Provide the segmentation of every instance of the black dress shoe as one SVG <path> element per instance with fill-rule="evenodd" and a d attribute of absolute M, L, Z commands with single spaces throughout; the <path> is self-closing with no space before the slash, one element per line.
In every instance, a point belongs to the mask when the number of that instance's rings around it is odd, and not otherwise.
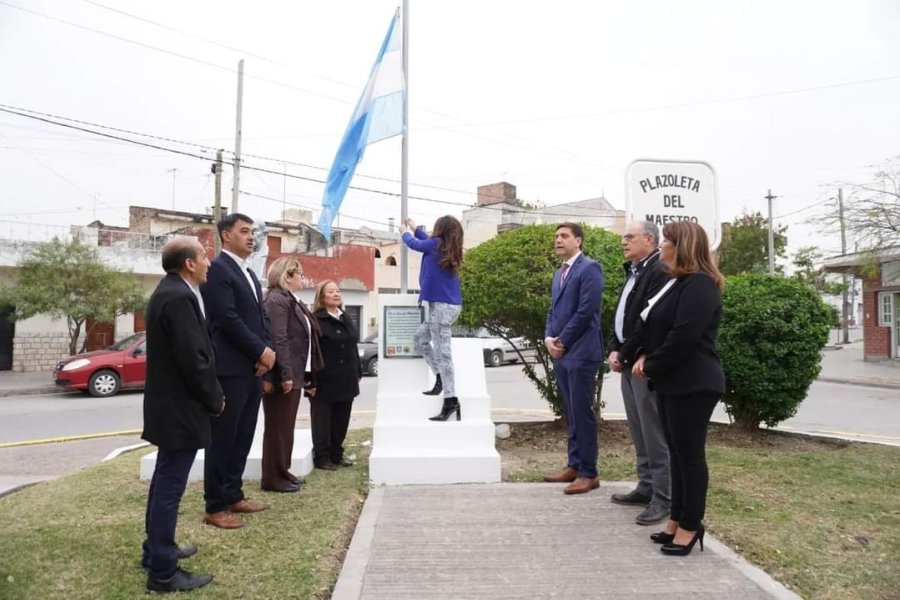
<path fill-rule="evenodd" d="M 650 503 L 651 498 L 634 490 L 626 494 L 622 494 L 616 493 L 611 496 L 611 501 L 618 504 L 627 505 L 646 505 Z"/>
<path fill-rule="evenodd" d="M 287 486 L 283 488 L 265 487 L 260 486 L 263 491 L 283 493 L 292 493 L 297 492 L 300 488 L 300 483 L 292 483 Z"/>
<path fill-rule="evenodd" d="M 333 461 L 333 465 L 334 464 L 341 467 L 350 467 L 354 466 L 355 462 L 347 458 L 342 458 L 338 461 Z"/>
<path fill-rule="evenodd" d="M 189 558 L 196 554 L 199 548 L 193 545 L 185 545 L 183 546 L 178 546 L 176 552 L 176 559 L 180 560 Z M 142 557 L 141 568 L 146 572 L 149 568 L 149 564 L 146 562 L 150 557 Z"/>
<path fill-rule="evenodd" d="M 656 503 L 652 503 L 636 517 L 636 523 L 640 525 L 650 525 L 658 523 L 668 518 L 670 514 L 670 508 Z"/>
<path fill-rule="evenodd" d="M 173 576 L 167 579 L 156 579 L 152 575 L 148 577 L 146 588 L 148 591 L 168 593 L 172 592 L 187 591 L 202 587 L 210 583 L 214 578 L 210 575 L 195 575 L 182 569 L 178 568 Z"/>
<path fill-rule="evenodd" d="M 339 468 L 338 466 L 329 461 L 327 462 L 316 465 L 315 464 L 315 468 L 323 470 L 331 471 L 335 471 Z"/>

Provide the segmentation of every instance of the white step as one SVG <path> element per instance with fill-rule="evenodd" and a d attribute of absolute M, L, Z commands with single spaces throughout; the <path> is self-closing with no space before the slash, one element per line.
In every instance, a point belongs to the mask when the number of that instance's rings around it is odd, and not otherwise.
<path fill-rule="evenodd" d="M 414 422 L 425 420 L 440 413 L 443 403 L 443 398 L 439 396 L 426 396 L 418 394 L 413 395 L 402 393 L 379 393 L 377 397 L 376 412 L 378 417 L 393 420 L 407 420 Z M 490 397 L 485 394 L 480 396 L 472 395 L 459 396 L 462 411 L 462 419 L 491 419 L 491 406 Z M 457 418 L 454 413 L 452 419 Z"/>
<path fill-rule="evenodd" d="M 414 423 L 383 419 L 379 416 L 376 421 L 373 433 L 373 447 L 390 452 L 405 450 L 411 453 L 420 452 L 435 452 L 444 451 L 449 452 L 464 449 L 479 453 L 493 451 L 495 447 L 495 427 L 492 421 L 485 419 L 439 422 L 425 421 Z"/>
<path fill-rule="evenodd" d="M 299 429 L 294 432 L 295 436 L 292 454 L 291 472 L 299 477 L 307 476 L 313 470 L 311 429 Z M 261 479 L 262 432 L 257 430 L 247 461 L 243 476 L 244 480 L 257 480 Z M 142 457 L 140 464 L 140 479 L 145 480 L 151 479 L 155 468 L 157 452 L 155 451 Z M 202 481 L 204 474 L 204 464 L 205 454 L 204 450 L 199 450 L 192 466 L 188 479 L 190 481 Z"/>
<path fill-rule="evenodd" d="M 454 452 L 438 452 L 423 450 L 414 455 L 402 452 L 392 452 L 374 446 L 369 461 L 370 478 L 373 485 L 448 484 L 464 482 L 469 483 L 495 483 L 500 481 L 500 455 L 494 450 L 483 453 L 473 453 L 464 448 Z"/>

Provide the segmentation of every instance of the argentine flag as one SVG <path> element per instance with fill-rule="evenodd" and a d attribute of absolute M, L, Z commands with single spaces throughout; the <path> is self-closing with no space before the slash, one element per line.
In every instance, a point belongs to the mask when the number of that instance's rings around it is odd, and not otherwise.
<path fill-rule="evenodd" d="M 393 18 L 370 75 L 369 79 L 347 127 L 328 175 L 323 200 L 319 228 L 326 241 L 330 244 L 332 222 L 337 214 L 355 171 L 356 166 L 362 159 L 367 145 L 403 133 L 404 81 L 401 48 L 401 32 L 398 26 L 400 15 L 399 8 Z"/>

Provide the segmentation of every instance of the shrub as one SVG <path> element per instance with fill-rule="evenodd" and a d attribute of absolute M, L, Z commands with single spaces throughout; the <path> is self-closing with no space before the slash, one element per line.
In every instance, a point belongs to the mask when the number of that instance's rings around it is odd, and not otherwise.
<path fill-rule="evenodd" d="M 827 341 L 834 314 L 812 288 L 798 281 L 761 274 L 749 274 L 728 277 L 723 296 L 723 315 L 718 340 L 718 349 L 721 356 L 726 377 L 726 391 L 723 401 L 736 426 L 750 430 L 757 429 L 760 423 L 772 426 L 793 416 L 820 370 L 821 351 Z"/>

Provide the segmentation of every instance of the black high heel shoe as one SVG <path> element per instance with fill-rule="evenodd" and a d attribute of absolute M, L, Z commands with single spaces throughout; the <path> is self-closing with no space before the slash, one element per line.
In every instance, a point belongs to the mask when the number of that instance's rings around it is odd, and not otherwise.
<path fill-rule="evenodd" d="M 461 407 L 457 397 L 449 397 L 444 399 L 441 413 L 428 419 L 432 421 L 446 421 L 455 412 L 457 421 L 461 421 Z"/>
<path fill-rule="evenodd" d="M 672 556 L 686 556 L 691 552 L 695 544 L 699 541 L 700 549 L 703 552 L 703 538 L 705 534 L 705 527 L 701 524 L 690 542 L 686 545 L 675 544 L 671 542 L 662 546 L 660 551 L 664 554 Z"/>
<path fill-rule="evenodd" d="M 430 390 L 422 392 L 425 395 L 435 396 L 440 394 L 443 390 L 441 377 L 440 374 L 437 374 L 435 383 L 433 388 Z"/>
<path fill-rule="evenodd" d="M 660 532 L 656 533 L 650 535 L 650 539 L 655 543 L 660 544 L 670 544 L 674 540 L 675 534 L 670 534 L 665 531 Z"/>

